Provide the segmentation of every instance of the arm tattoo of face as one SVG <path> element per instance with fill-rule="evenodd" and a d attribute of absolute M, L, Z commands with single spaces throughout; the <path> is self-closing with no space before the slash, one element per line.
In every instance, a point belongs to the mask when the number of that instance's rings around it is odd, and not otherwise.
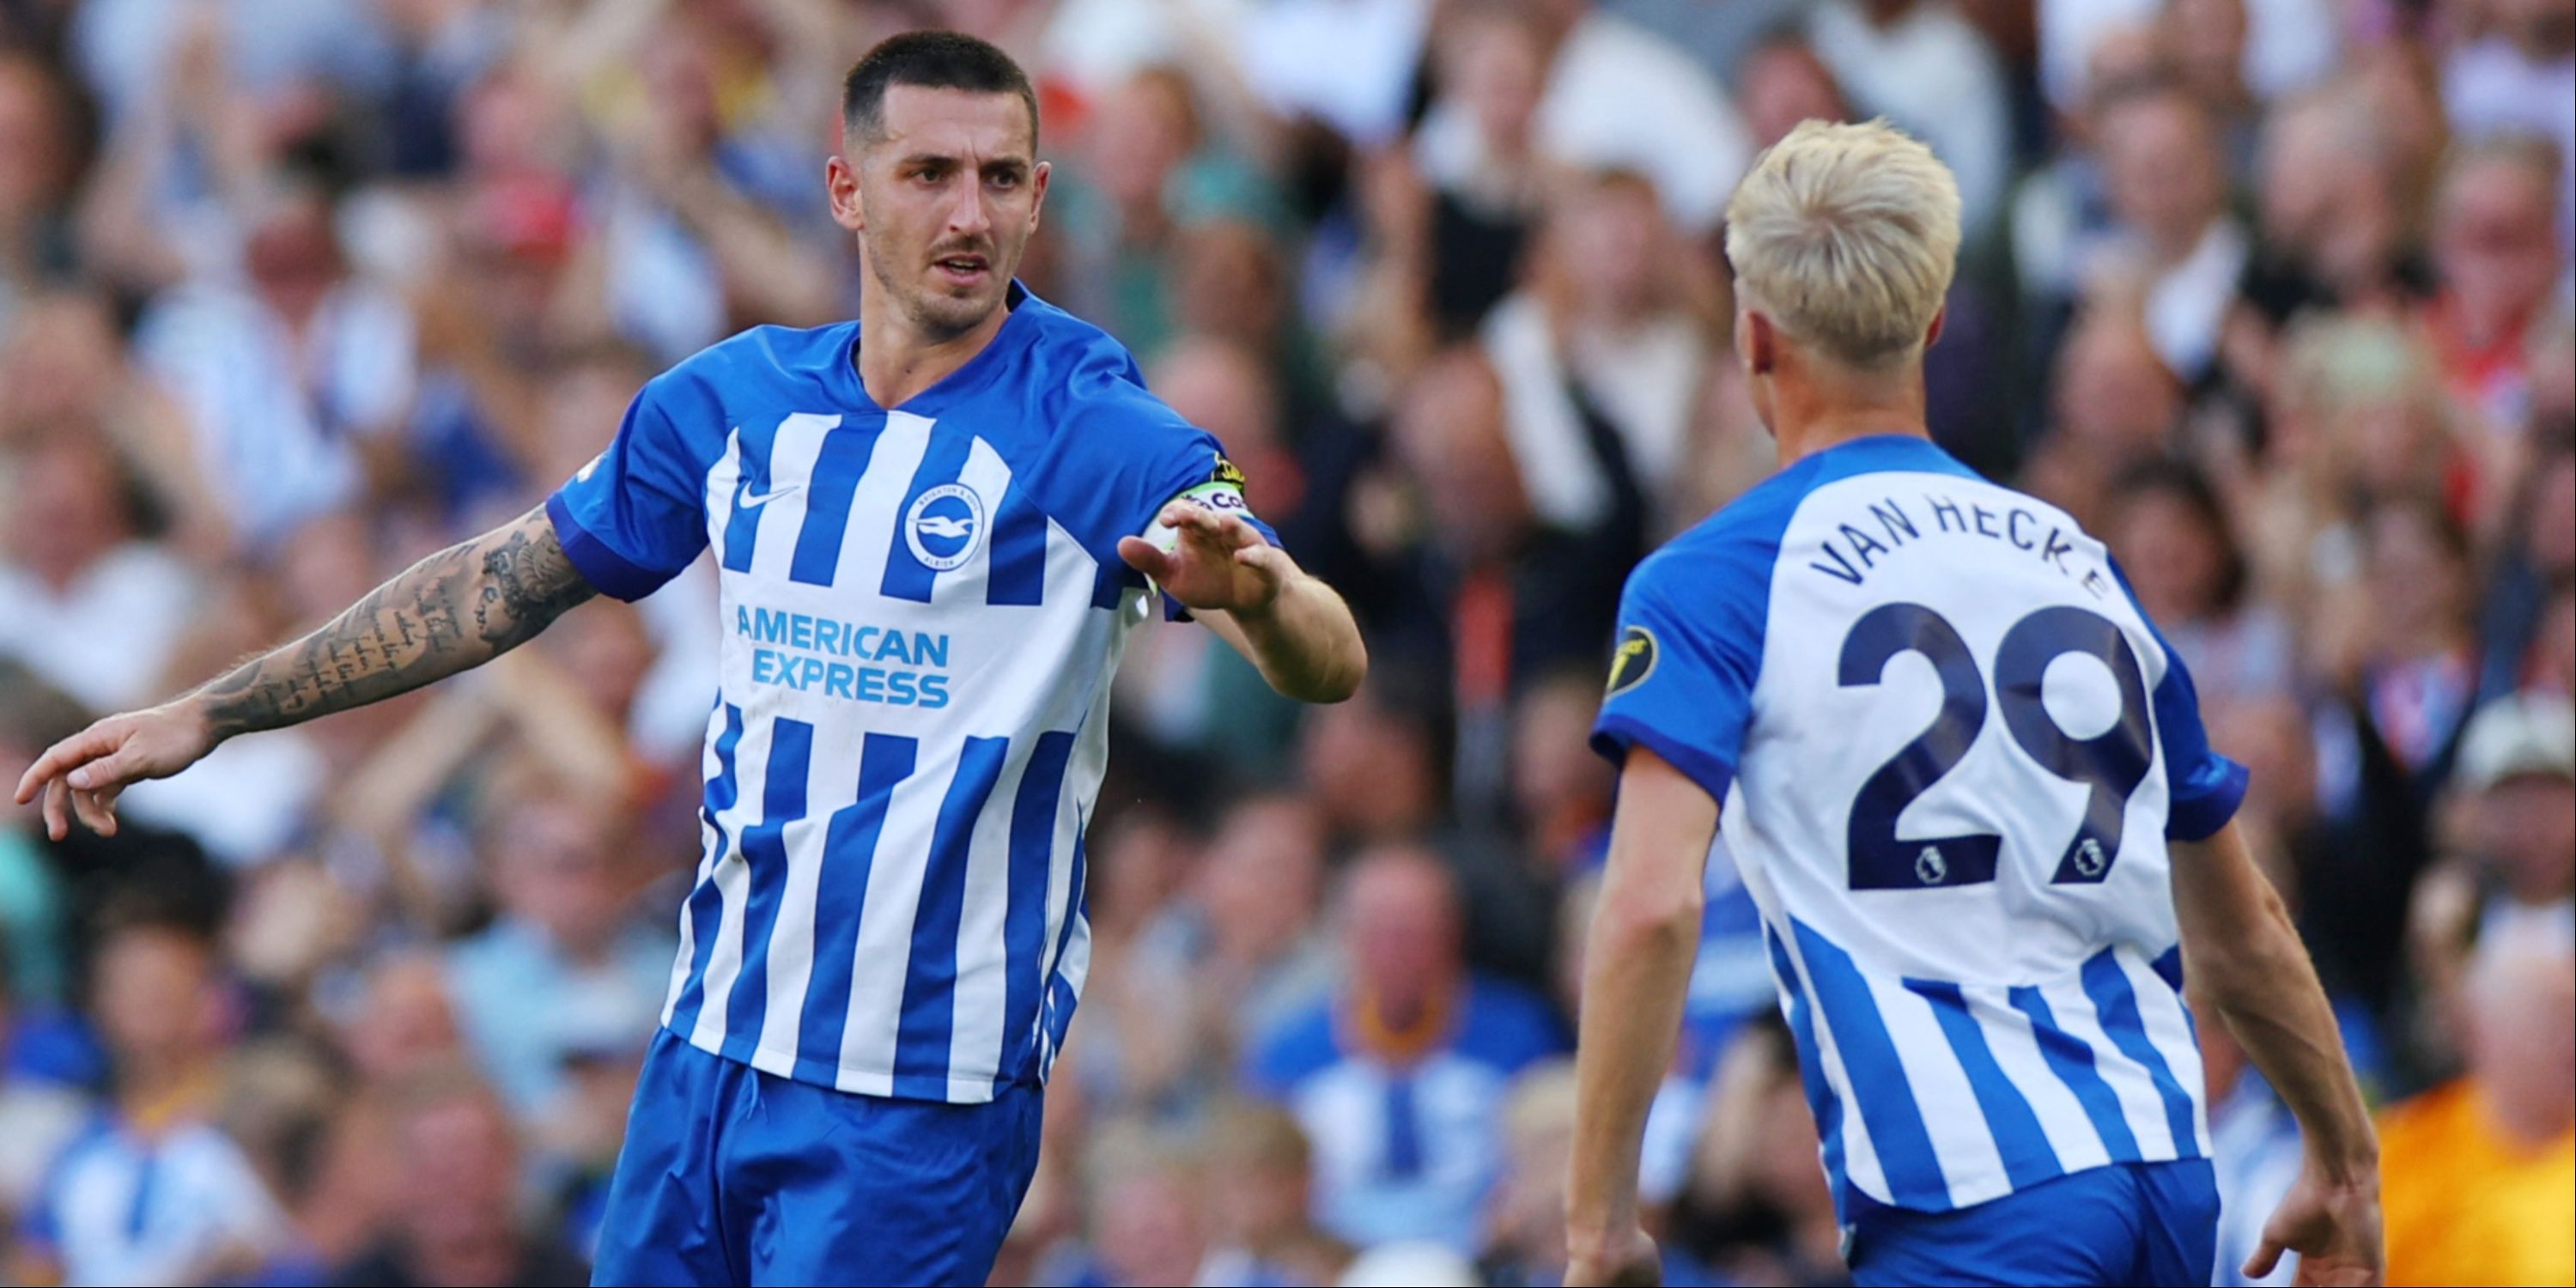
<path fill-rule="evenodd" d="M 564 554 L 549 519 L 540 508 L 494 532 L 432 555 L 367 595 L 320 630 L 253 659 L 198 691 L 217 738 L 285 726 L 398 695 L 484 662 L 532 638 L 565 611 L 596 593 Z"/>

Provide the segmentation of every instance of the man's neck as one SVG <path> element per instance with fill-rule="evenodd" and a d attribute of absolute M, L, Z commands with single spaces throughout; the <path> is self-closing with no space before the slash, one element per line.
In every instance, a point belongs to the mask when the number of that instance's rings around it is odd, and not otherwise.
<path fill-rule="evenodd" d="M 1924 377 L 1920 356 L 1879 371 L 1800 366 L 1770 380 L 1772 438 L 1780 444 L 1780 470 L 1854 438 L 1871 438 L 1888 433 L 1908 433 L 1916 438 L 1933 438 L 1924 425 Z"/>
<path fill-rule="evenodd" d="M 871 283 L 863 290 L 861 310 L 861 341 L 857 358 L 858 375 L 870 398 L 881 408 L 896 409 L 958 370 L 991 343 L 1010 314 L 1007 306 L 1000 307 L 968 330 L 948 335 L 929 334 L 885 300 L 884 293 Z"/>
<path fill-rule="evenodd" d="M 1858 438 L 1895 434 L 1928 438 L 1921 385 L 1918 378 L 1883 396 L 1822 401 L 1792 397 L 1784 390 L 1774 409 L 1774 432 L 1783 468 L 1818 452 Z"/>

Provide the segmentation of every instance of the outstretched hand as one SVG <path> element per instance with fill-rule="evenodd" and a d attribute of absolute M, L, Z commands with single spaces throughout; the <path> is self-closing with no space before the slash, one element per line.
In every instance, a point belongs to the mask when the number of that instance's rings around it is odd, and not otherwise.
<path fill-rule="evenodd" d="M 142 711 L 106 717 L 49 749 L 21 776 L 14 798 L 21 806 L 41 799 L 49 838 L 58 841 L 67 838 L 73 816 L 99 835 L 114 835 L 118 827 L 114 809 L 117 796 L 134 782 L 173 776 L 210 752 L 216 742 L 204 719 L 193 708 L 175 703 Z"/>
<path fill-rule="evenodd" d="M 1122 558 L 1191 610 L 1259 614 L 1274 605 L 1293 565 L 1242 518 L 1186 500 L 1175 500 L 1163 506 L 1155 526 L 1174 530 L 1179 540 L 1168 552 L 1145 538 L 1123 537 L 1118 548 Z"/>

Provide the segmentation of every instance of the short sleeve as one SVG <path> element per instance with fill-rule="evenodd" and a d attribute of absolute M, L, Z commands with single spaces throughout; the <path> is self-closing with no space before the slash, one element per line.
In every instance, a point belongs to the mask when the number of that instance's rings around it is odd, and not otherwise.
<path fill-rule="evenodd" d="M 2249 785 L 2247 768 L 2215 752 L 2209 743 L 2194 682 L 2185 663 L 2156 628 L 2131 589 L 2131 600 L 2165 657 L 2165 670 L 2151 697 L 2155 724 L 2170 789 L 2166 834 L 2170 840 L 2197 841 L 2215 834 L 2235 816 Z M 2125 574 L 2113 560 L 2112 567 L 2124 590 L 2130 589 Z"/>
<path fill-rule="evenodd" d="M 704 480 L 711 461 L 701 459 L 674 424 L 664 404 L 669 376 L 648 383 L 632 402 L 611 446 L 550 496 L 546 507 L 567 556 L 584 577 L 603 593 L 629 602 L 650 594 L 684 569 L 706 547 Z"/>
<path fill-rule="evenodd" d="M 1639 566 L 1622 597 L 1606 695 L 1591 740 L 1596 752 L 1621 765 L 1632 748 L 1643 745 L 1693 779 L 1716 800 L 1723 802 L 1740 763 L 1758 673 L 1768 594 L 1768 558 L 1693 558 L 1688 569 L 1693 591 L 1685 602 L 1667 588 L 1680 566 L 1670 551 Z"/>

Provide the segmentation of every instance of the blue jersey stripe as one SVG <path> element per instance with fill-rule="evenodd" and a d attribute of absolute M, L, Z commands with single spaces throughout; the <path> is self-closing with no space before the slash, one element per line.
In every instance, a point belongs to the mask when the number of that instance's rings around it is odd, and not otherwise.
<path fill-rule="evenodd" d="M 1856 1106 L 1880 1159 L 1896 1206 L 1927 1211 L 1948 1210 L 1952 1203 L 1918 1103 L 1890 1035 L 1861 974 L 1848 954 L 1793 917 L 1790 924 L 1816 990 L 1820 1012 L 1837 1045 L 1846 1074 L 1855 1091 Z"/>
<path fill-rule="evenodd" d="M 1037 606 L 1043 602 L 1047 540 L 1047 519 L 1030 497 L 1027 483 L 1016 479 L 1004 493 L 992 522 L 986 603 L 999 606 Z"/>
<path fill-rule="evenodd" d="M 2184 969 L 2182 960 L 2181 945 L 2177 943 L 2151 962 L 2151 968 L 2179 995 L 2184 991 Z"/>
<path fill-rule="evenodd" d="M 948 1099 L 948 1067 L 954 1016 L 957 949 L 972 834 L 1003 769 L 1009 746 L 1008 738 L 966 738 L 957 769 L 938 816 L 921 896 L 913 927 L 897 1037 L 893 1091 L 894 1096 L 939 1100 Z"/>
<path fill-rule="evenodd" d="M 1766 925 L 1763 934 L 1776 977 L 1787 994 L 1787 1019 L 1796 1044 L 1803 1088 L 1819 1129 L 1822 1158 L 1839 1219 L 1845 1214 L 1847 1178 L 1845 1170 L 1841 1104 L 1823 1070 L 1822 1059 L 1815 1032 L 1812 1009 L 1794 965 L 1778 937 Z"/>
<path fill-rule="evenodd" d="M 1410 1180 L 1419 1178 L 1425 1167 L 1424 1127 L 1418 1101 L 1416 1079 L 1411 1071 L 1396 1072 L 1387 1078 L 1382 1109 L 1385 1134 L 1380 1175 L 1388 1178 Z"/>
<path fill-rule="evenodd" d="M 913 555 L 904 528 L 916 500 L 929 489 L 958 481 L 971 452 L 974 434 L 963 428 L 934 425 L 924 455 L 902 503 L 888 519 L 894 529 L 880 591 L 883 596 L 928 604 L 938 574 Z"/>
<path fill-rule="evenodd" d="M 740 467 L 724 537 L 721 566 L 728 571 L 747 572 L 751 569 L 760 519 L 767 503 L 745 506 L 745 497 L 768 498 L 774 489 L 770 462 L 780 422 L 769 418 L 757 418 L 754 424 L 736 429 Z"/>
<path fill-rule="evenodd" d="M 683 908 L 692 932 L 692 961 L 682 992 L 674 1003 L 669 1027 L 685 1036 L 693 1031 L 702 1006 L 705 975 L 719 933 L 723 900 L 713 876 L 716 866 L 728 860 L 731 840 L 724 830 L 721 817 L 738 799 L 739 785 L 735 770 L 737 749 L 746 725 L 740 706 L 729 703 L 724 706 L 725 727 L 714 742 L 718 769 L 703 790 L 702 817 L 714 832 L 707 876 L 691 893 Z"/>
<path fill-rule="evenodd" d="M 857 793 L 853 803 L 834 812 L 827 822 L 821 855 L 825 866 L 816 889 L 814 965 L 801 1015 L 797 1076 L 801 1080 L 829 1086 L 836 1081 L 851 996 L 857 942 L 867 888 L 893 792 L 914 773 L 920 749 L 917 739 L 870 731 L 863 741 Z"/>
<path fill-rule="evenodd" d="M 766 1014 L 768 953 L 787 879 L 787 857 L 783 833 L 789 823 L 803 818 L 807 808 L 809 771 L 814 729 L 808 722 L 776 717 L 764 783 L 762 820 L 745 830 L 738 850 L 747 868 L 748 890 L 743 927 L 743 959 L 727 1003 L 724 1054 L 747 1062 L 758 1045 Z"/>
<path fill-rule="evenodd" d="M 2100 1138 L 2112 1163 L 2139 1162 L 2143 1156 L 2117 1097 L 2098 1070 L 2091 1044 L 2059 1028 L 2044 997 L 2036 987 L 2020 986 L 2009 989 L 2009 1002 L 2031 1020 L 2034 1038 L 2046 1062 L 2079 1101 Z"/>
<path fill-rule="evenodd" d="M 2146 1032 L 2132 985 L 2115 958 L 2113 949 L 2105 949 L 2086 962 L 2081 971 L 2083 988 L 2101 1016 L 2107 1034 L 2121 1052 L 2147 1070 L 2162 1098 L 2178 1159 L 2199 1157 L 2193 1100 L 2181 1086 Z"/>
<path fill-rule="evenodd" d="M 2064 1169 L 2044 1133 L 2033 1108 L 1996 1061 L 1980 1025 L 1956 983 L 1907 979 L 1904 985 L 1931 1004 L 1934 1015 L 1959 1060 L 2002 1159 L 2015 1191 L 2064 1174 Z"/>
<path fill-rule="evenodd" d="M 1077 820 L 1069 883 L 1067 910 L 1056 941 L 1049 952 L 1042 1015 L 1047 1052 L 1060 1050 L 1077 999 L 1073 987 L 1061 974 L 1064 955 L 1071 941 L 1078 918 L 1083 916 L 1087 907 L 1087 816 Z M 1051 1067 L 1051 1054 L 1046 1063 Z"/>
<path fill-rule="evenodd" d="M 880 413 L 871 425 L 855 425 L 846 416 L 840 426 L 826 433 L 807 488 L 807 509 L 794 553 L 790 575 L 792 582 L 827 586 L 832 584 L 845 538 L 853 495 L 883 435 L 884 418 Z"/>
<path fill-rule="evenodd" d="M 1039 737 L 1019 785 L 1011 818 L 1006 909 L 1004 929 L 1007 961 L 1003 1048 L 997 1070 L 996 1087 L 1033 1077 L 1030 1059 L 1046 960 L 1045 908 L 1061 789 L 1075 735 L 1069 732 L 1049 732 Z"/>

